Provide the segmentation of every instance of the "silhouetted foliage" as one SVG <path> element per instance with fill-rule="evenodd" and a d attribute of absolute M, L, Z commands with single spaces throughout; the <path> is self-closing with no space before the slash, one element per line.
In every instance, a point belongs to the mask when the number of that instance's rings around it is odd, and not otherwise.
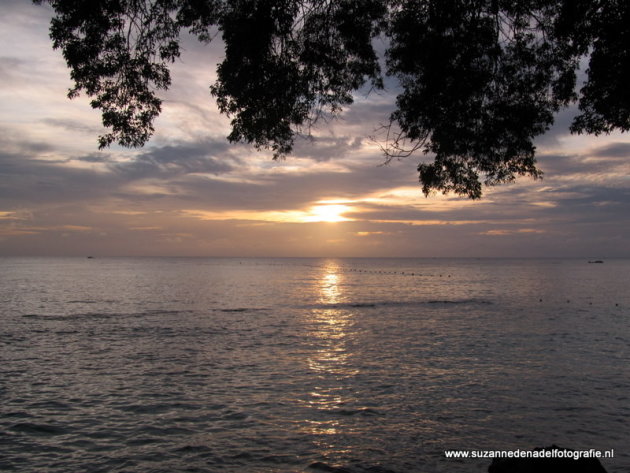
<path fill-rule="evenodd" d="M 387 161 L 421 151 L 434 160 L 418 165 L 423 192 L 449 191 L 475 198 L 481 197 L 483 183 L 490 185 L 514 180 L 517 175 L 542 176 L 536 165 L 534 139 L 549 129 L 559 108 L 578 102 L 580 112 L 571 126 L 571 132 L 597 134 L 630 129 L 630 4 L 625 0 L 100 0 L 33 0 L 50 4 L 55 12 L 50 29 L 54 47 L 62 50 L 75 84 L 68 95 L 74 98 L 81 90 L 93 99 L 91 105 L 102 110 L 103 124 L 112 131 L 99 138 L 101 148 L 116 142 L 124 146 L 142 146 L 150 137 L 162 104 L 156 92 L 171 85 L 168 65 L 180 55 L 180 31 L 187 30 L 206 43 L 219 33 L 225 45 L 225 56 L 218 68 L 218 80 L 209 87 L 221 111 L 231 118 L 230 142 L 242 141 L 273 150 L 275 159 L 291 152 L 296 134 L 307 134 L 318 118 L 334 116 L 353 101 L 353 92 L 367 85 L 383 88 L 381 62 L 373 47 L 377 37 L 387 46 L 384 73 L 400 80 L 400 92 L 387 125 L 383 146 Z M 575 74 L 581 61 L 590 58 L 586 82 L 578 91 Z"/>

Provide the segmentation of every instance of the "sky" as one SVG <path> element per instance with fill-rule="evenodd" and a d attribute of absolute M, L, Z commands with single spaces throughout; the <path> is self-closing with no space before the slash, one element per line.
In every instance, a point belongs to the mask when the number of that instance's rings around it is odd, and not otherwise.
<path fill-rule="evenodd" d="M 91 109 L 85 96 L 70 100 L 65 96 L 72 83 L 61 53 L 53 50 L 47 33 L 52 11 L 23 0 L 2 0 L 0 20 L 0 256 L 199 256 L 282 257 L 630 257 L 630 135 L 618 133 L 602 136 L 571 136 L 567 129 L 574 111 L 561 111 L 552 130 L 536 141 L 539 166 L 544 173 L 544 179 L 519 178 L 515 183 L 486 189 L 481 200 L 473 201 L 452 195 L 422 195 L 416 168 L 424 156 L 414 156 L 386 165 L 374 135 L 379 125 L 387 120 L 396 94 L 395 86 L 367 96 L 358 92 L 353 103 L 339 118 L 314 130 L 313 139 L 298 139 L 294 153 L 282 161 L 272 161 L 271 153 L 259 152 L 246 145 L 228 143 L 229 119 L 221 115 L 209 92 L 222 51 L 219 41 L 206 46 L 189 37 L 183 38 L 183 56 L 172 66 L 172 87 L 161 96 L 164 101 L 154 137 L 141 149 L 111 148 L 99 152 L 97 139 L 104 131 L 99 112 Z"/>

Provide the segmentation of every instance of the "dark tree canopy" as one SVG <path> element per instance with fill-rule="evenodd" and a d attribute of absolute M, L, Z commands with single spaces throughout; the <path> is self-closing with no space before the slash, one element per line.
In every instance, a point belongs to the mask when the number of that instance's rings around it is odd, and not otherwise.
<path fill-rule="evenodd" d="M 209 87 L 221 111 L 231 118 L 230 142 L 242 141 L 273 150 L 275 158 L 289 154 L 296 136 L 307 133 L 319 117 L 333 116 L 352 103 L 352 93 L 365 86 L 383 88 L 383 75 L 393 76 L 401 83 L 395 111 L 388 117 L 383 148 L 387 160 L 420 152 L 433 159 L 418 166 L 423 192 L 450 191 L 473 198 L 481 197 L 482 186 L 512 181 L 517 175 L 542 176 L 536 165 L 534 139 L 549 129 L 558 110 L 576 102 L 580 111 L 571 125 L 571 132 L 596 134 L 630 130 L 630 3 L 626 0 L 96 0 L 33 0 L 50 4 L 55 12 L 50 31 L 54 47 L 62 50 L 75 84 L 68 94 L 72 98 L 82 91 L 92 98 L 92 106 L 102 111 L 103 123 L 110 131 L 99 139 L 101 149 L 115 142 L 125 146 L 142 146 L 150 137 L 162 104 L 158 92 L 170 86 L 169 66 L 180 54 L 180 33 L 185 29 L 206 43 L 219 33 L 225 45 L 225 58 L 218 66 L 218 80 Z M 576 85 L 576 70 L 586 58 L 589 62 L 584 84 Z M 388 48 L 381 62 L 373 46 L 378 37 Z"/>

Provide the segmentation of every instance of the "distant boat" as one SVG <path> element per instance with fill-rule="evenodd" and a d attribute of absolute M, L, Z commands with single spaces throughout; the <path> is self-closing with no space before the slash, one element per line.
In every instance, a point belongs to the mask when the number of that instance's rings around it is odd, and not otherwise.
<path fill-rule="evenodd" d="M 601 260 L 591 260 L 593 261 L 588 261 L 588 263 L 598 263 L 600 264 L 605 262 Z"/>
<path fill-rule="evenodd" d="M 87 256 L 87 259 L 93 259 L 93 256 Z"/>

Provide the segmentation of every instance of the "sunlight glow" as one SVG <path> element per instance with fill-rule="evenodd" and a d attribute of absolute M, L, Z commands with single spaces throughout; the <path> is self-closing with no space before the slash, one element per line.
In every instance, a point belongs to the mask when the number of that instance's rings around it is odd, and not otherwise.
<path fill-rule="evenodd" d="M 17 217 L 16 217 L 14 212 L 12 212 L 0 211 L 0 220 L 15 220 L 19 218 Z"/>
<path fill-rule="evenodd" d="M 314 206 L 310 210 L 309 214 L 304 218 L 303 222 L 338 222 L 351 220 L 343 216 L 342 214 L 351 210 L 349 206 L 341 204 L 323 204 Z"/>
<path fill-rule="evenodd" d="M 197 218 L 201 220 L 245 220 L 271 222 L 293 223 L 336 222 L 352 221 L 353 219 L 343 216 L 345 212 L 356 211 L 353 207 L 344 204 L 323 202 L 321 201 L 307 210 L 251 211 L 243 211 L 239 210 L 227 211 L 212 211 L 185 209 L 180 211 L 182 215 L 189 217 Z"/>

